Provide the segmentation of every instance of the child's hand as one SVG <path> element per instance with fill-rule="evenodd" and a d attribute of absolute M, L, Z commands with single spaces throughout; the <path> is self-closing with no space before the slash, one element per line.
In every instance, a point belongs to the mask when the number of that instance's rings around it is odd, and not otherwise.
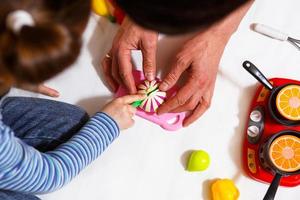
<path fill-rule="evenodd" d="M 134 120 L 132 119 L 135 114 L 136 110 L 131 104 L 136 101 L 145 99 L 147 95 L 142 95 L 139 94 L 135 95 L 127 95 L 116 99 L 106 105 L 102 111 L 103 112 L 107 114 L 115 120 L 119 126 L 120 130 L 126 129 L 130 127 L 134 124 Z"/>
<path fill-rule="evenodd" d="M 21 89 L 37 93 L 45 95 L 51 97 L 59 97 L 59 92 L 54 89 L 51 88 L 42 84 L 35 85 L 33 84 L 24 83 L 20 83 L 16 85 L 16 87 Z"/>

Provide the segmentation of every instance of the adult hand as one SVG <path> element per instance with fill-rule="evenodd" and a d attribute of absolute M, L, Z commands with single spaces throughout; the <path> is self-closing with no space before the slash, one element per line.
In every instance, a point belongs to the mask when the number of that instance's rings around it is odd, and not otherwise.
<path fill-rule="evenodd" d="M 51 97 L 59 97 L 59 92 L 56 90 L 42 84 L 35 85 L 31 84 L 24 83 L 20 83 L 15 86 L 21 89 L 26 90 L 33 92 L 38 93 Z"/>
<path fill-rule="evenodd" d="M 174 112 L 191 111 L 191 113 L 185 120 L 183 124 L 184 126 L 188 126 L 197 119 L 209 108 L 213 94 L 219 62 L 226 44 L 232 34 L 237 28 L 241 20 L 254 1 L 249 1 L 227 16 L 219 22 L 213 25 L 205 31 L 200 33 L 185 44 L 176 57 L 174 61 L 170 72 L 165 78 L 159 88 L 164 91 L 172 87 L 180 77 L 183 72 L 187 72 L 188 77 L 184 86 L 180 89 L 176 95 L 163 104 L 161 106 L 158 110 L 158 114 L 169 112 Z"/>
<path fill-rule="evenodd" d="M 131 50 L 141 50 L 143 57 L 143 69 L 145 77 L 149 80 L 153 80 L 155 78 L 156 70 L 156 51 L 157 47 L 158 33 L 153 31 L 147 30 L 140 27 L 127 18 L 125 18 L 117 34 L 114 39 L 111 50 L 109 52 L 102 61 L 102 64 L 104 75 L 109 86 L 113 91 L 117 90 L 118 85 L 124 85 L 128 90 L 130 94 L 136 93 L 136 88 L 134 80 L 132 73 L 133 65 L 131 61 Z"/>
<path fill-rule="evenodd" d="M 161 106 L 158 110 L 158 114 L 161 114 L 169 112 L 175 112 L 190 111 L 190 115 L 185 119 L 183 125 L 187 126 L 194 122 L 197 119 L 209 108 L 213 94 L 219 62 L 228 39 L 228 37 L 223 36 L 223 34 L 211 29 L 200 33 L 196 36 L 188 41 L 184 45 L 177 54 L 173 63 L 171 66 L 171 70 L 163 80 L 160 86 L 160 90 L 165 91 L 173 87 L 184 72 L 187 72 L 187 78 L 185 83 L 182 88 L 180 88 L 175 96 L 171 98 L 163 104 Z"/>

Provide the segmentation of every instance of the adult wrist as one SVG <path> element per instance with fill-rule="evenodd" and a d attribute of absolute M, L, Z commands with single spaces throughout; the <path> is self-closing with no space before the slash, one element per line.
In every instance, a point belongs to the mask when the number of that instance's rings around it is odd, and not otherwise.
<path fill-rule="evenodd" d="M 252 0 L 249 1 L 241 6 L 239 8 L 232 12 L 224 18 L 216 23 L 210 27 L 210 30 L 214 33 L 212 34 L 223 36 L 221 37 L 226 37 L 229 39 L 232 34 L 236 31 L 240 23 L 252 5 L 254 1 Z"/>

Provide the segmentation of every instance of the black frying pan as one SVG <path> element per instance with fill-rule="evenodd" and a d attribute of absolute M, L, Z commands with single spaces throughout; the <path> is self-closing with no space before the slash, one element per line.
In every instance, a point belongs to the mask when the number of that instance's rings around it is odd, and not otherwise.
<path fill-rule="evenodd" d="M 261 83 L 269 90 L 271 91 L 270 97 L 269 98 L 268 105 L 269 111 L 272 117 L 278 122 L 284 125 L 291 126 L 295 126 L 300 124 L 300 120 L 296 120 L 296 121 L 285 119 L 278 111 L 276 105 L 276 97 L 280 90 L 289 85 L 292 85 L 290 84 L 286 84 L 276 87 L 273 86 L 268 80 L 261 72 L 256 66 L 249 61 L 245 61 L 243 64 L 243 67 L 255 78 Z"/>
<path fill-rule="evenodd" d="M 287 131 L 278 132 L 280 133 L 275 134 L 268 139 L 267 143 L 264 144 L 264 150 L 263 152 L 264 158 L 271 169 L 275 174 L 275 175 L 270 186 L 265 195 L 263 200 L 273 200 L 274 198 L 282 176 L 286 176 L 300 174 L 300 170 L 295 171 L 293 172 L 289 172 L 283 171 L 279 169 L 274 165 L 269 156 L 269 149 L 273 141 L 280 136 L 285 135 L 293 135 L 299 138 L 300 138 L 300 133 L 295 131 L 289 130 L 285 130 Z"/>

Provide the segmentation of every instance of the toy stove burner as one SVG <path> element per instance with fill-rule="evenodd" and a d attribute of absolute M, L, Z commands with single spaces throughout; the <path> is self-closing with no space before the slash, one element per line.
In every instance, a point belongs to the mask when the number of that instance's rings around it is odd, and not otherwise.
<path fill-rule="evenodd" d="M 243 147 L 243 162 L 244 168 L 248 175 L 252 178 L 261 182 L 265 182 L 270 183 L 274 177 L 274 172 L 268 164 L 263 155 L 265 145 L 269 138 L 273 135 L 278 133 L 282 131 L 292 130 L 300 132 L 300 125 L 289 126 L 285 124 L 279 122 L 273 119 L 269 111 L 268 102 L 270 94 L 269 90 L 262 86 L 260 86 L 257 90 L 252 102 L 249 113 L 248 118 L 248 122 L 245 133 L 245 137 Z M 300 174 L 281 177 L 280 186 L 285 186 L 292 187 L 300 185 Z M 270 80 L 274 86 L 280 86 L 288 83 L 291 84 L 300 84 L 300 82 L 294 80 L 278 78 L 275 78 Z"/>
<path fill-rule="evenodd" d="M 259 151 L 259 160 L 262 167 L 266 170 L 271 173 L 272 171 L 272 170 L 266 161 L 263 154 L 266 142 L 265 142 L 260 146 Z"/>

